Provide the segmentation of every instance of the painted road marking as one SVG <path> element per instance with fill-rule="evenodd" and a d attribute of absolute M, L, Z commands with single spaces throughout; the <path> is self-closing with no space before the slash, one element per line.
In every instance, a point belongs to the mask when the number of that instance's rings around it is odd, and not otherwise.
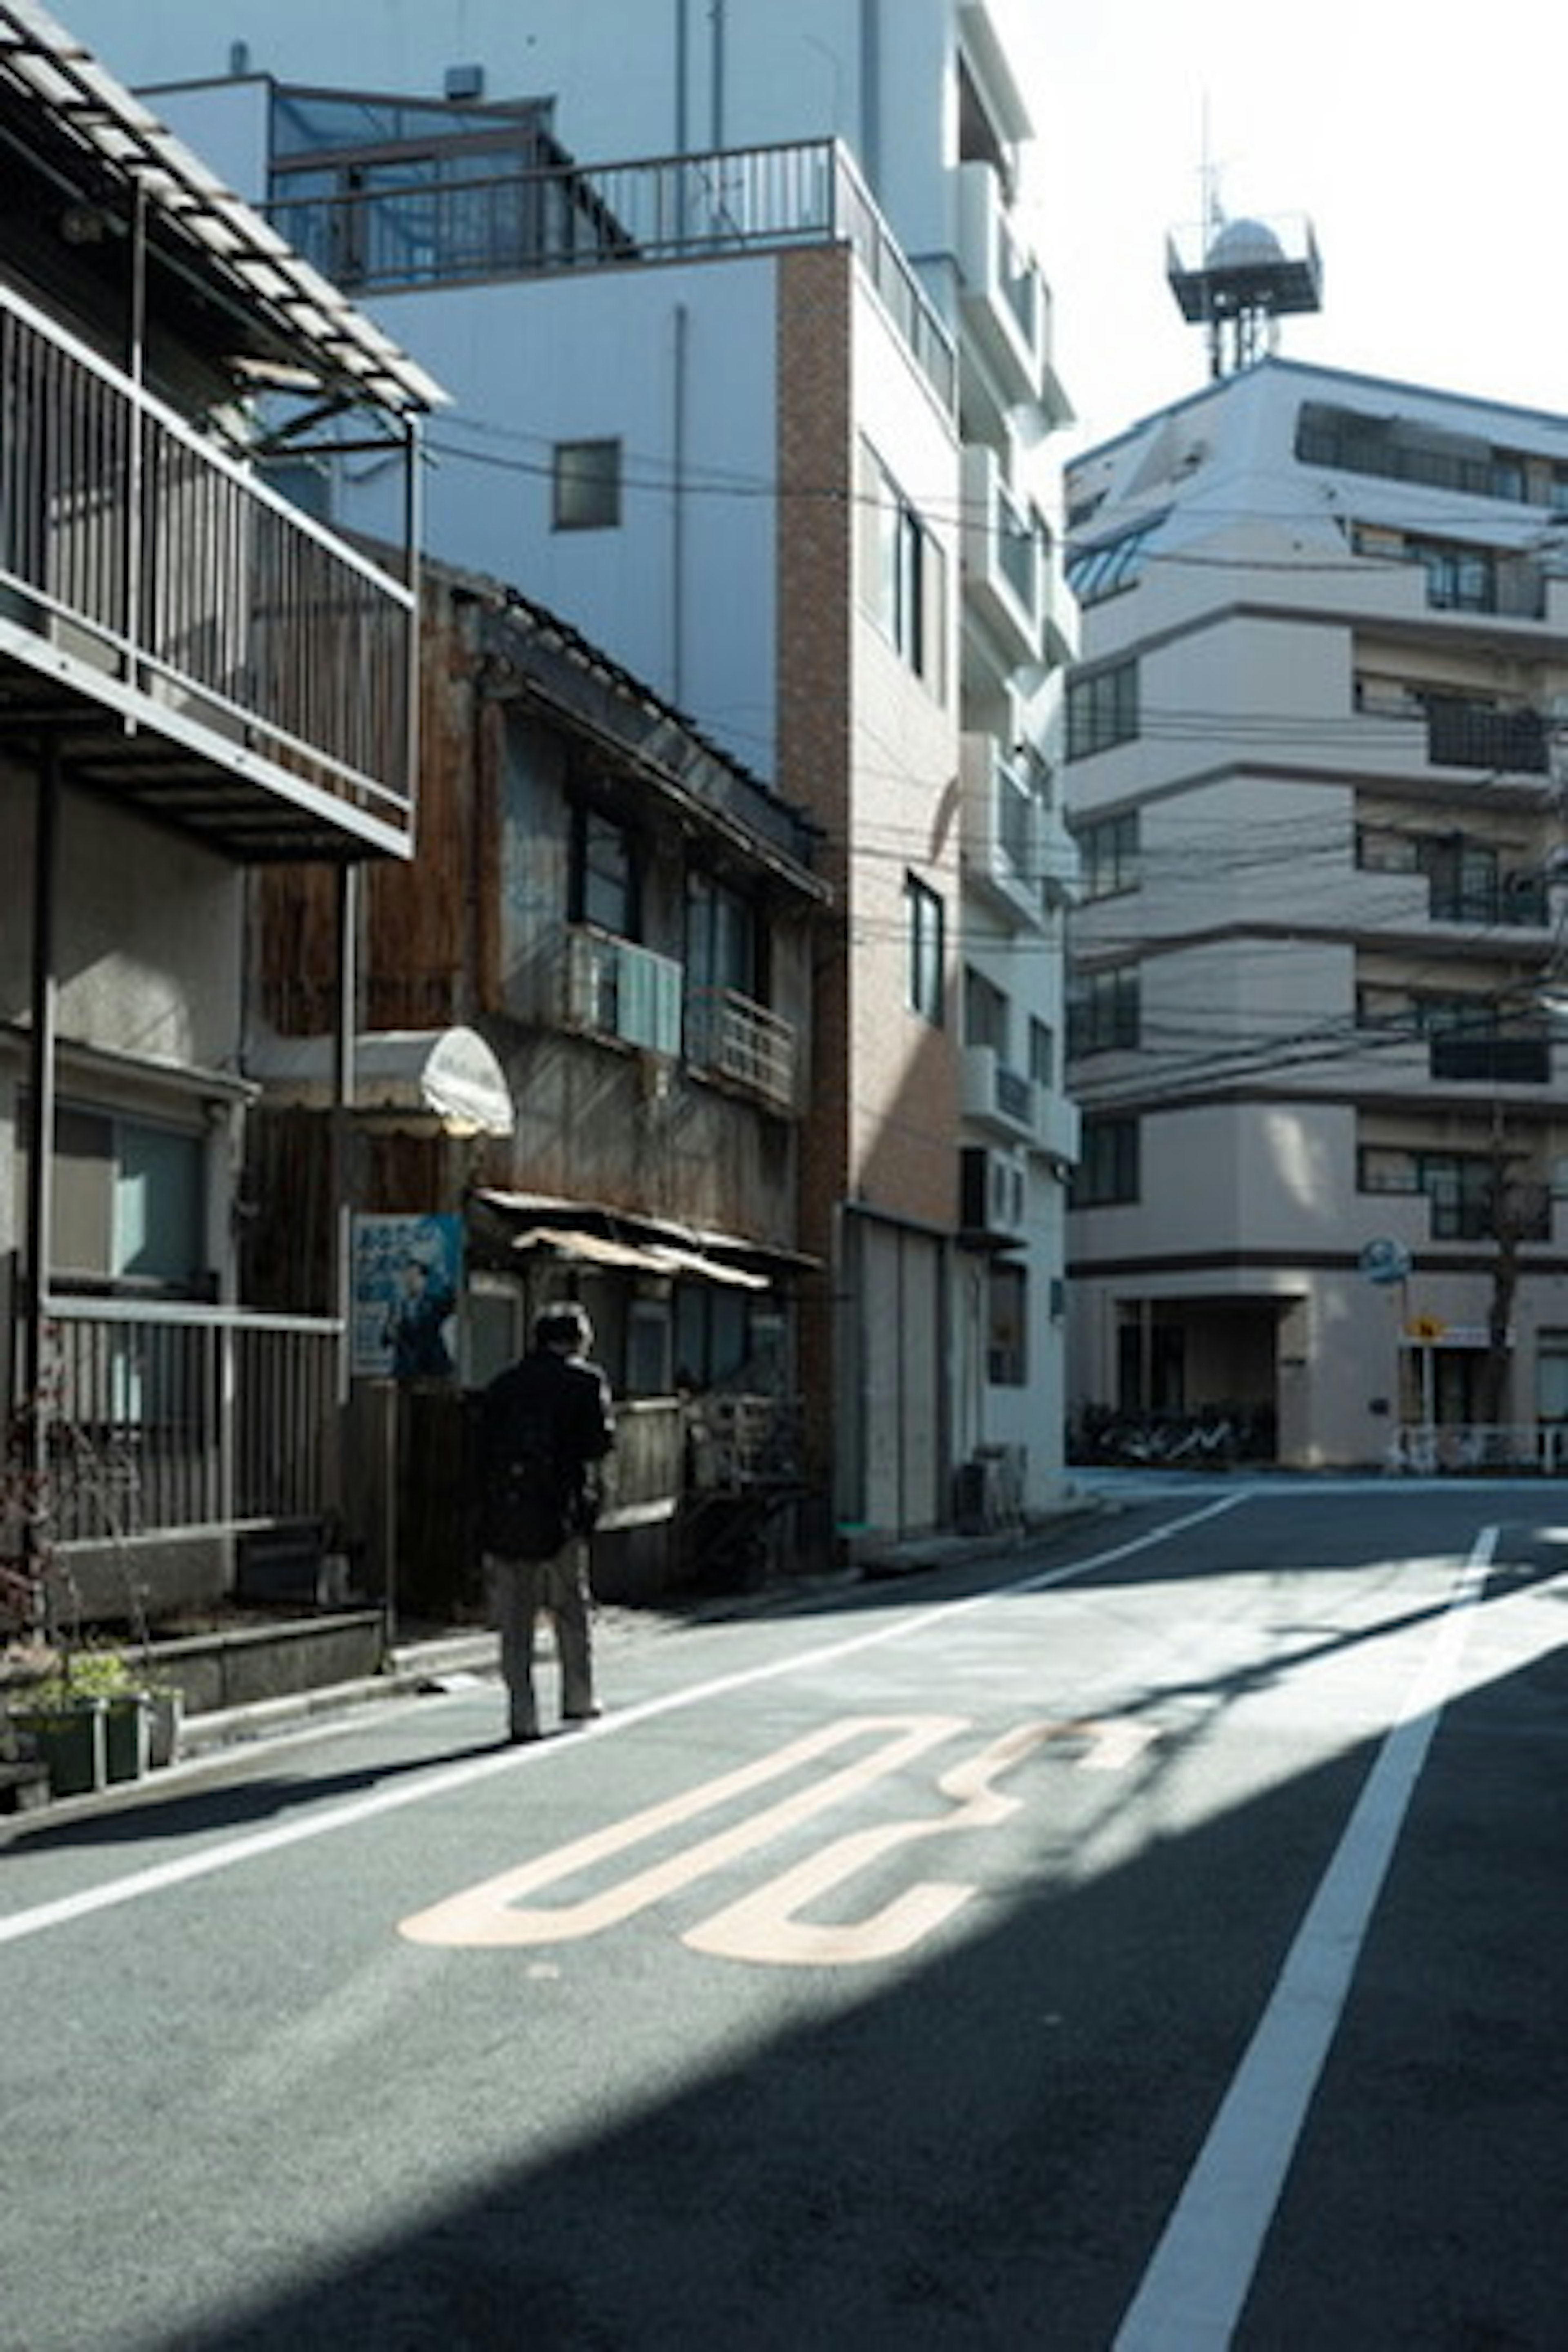
<path fill-rule="evenodd" d="M 1278 1983 L 1114 2343 L 1114 2352 L 1222 2352 L 1232 2341 L 1315 2089 L 1343 2011 L 1375 1906 L 1437 1724 L 1452 1691 L 1500 1531 L 1485 1529 L 1458 1578 L 1421 1667 L 1413 1680 L 1287 1959 Z"/>
<path fill-rule="evenodd" d="M 101 1911 L 160 1894 L 270 1853 L 344 1830 L 411 1804 L 443 1796 L 501 1772 L 544 1766 L 558 1751 L 546 1742 L 537 1747 L 502 1749 L 364 1796 L 213 1844 L 0 1919 L 0 1946 L 62 1927 Z M 942 1601 L 810 1652 L 795 1651 L 768 1662 L 618 1711 L 584 1730 L 583 1740 L 619 1737 L 647 1721 L 710 1704 L 717 1697 L 816 1669 L 956 1621 L 1001 1600 L 1052 1589 L 1133 1557 L 1238 1506 L 1246 1497 L 1237 1490 L 1088 1558 L 1019 1578 L 962 1600 Z"/>
<path fill-rule="evenodd" d="M 973 1727 L 966 1717 L 920 1716 L 851 1717 L 810 1734 L 753 1762 L 489 1878 L 402 1921 L 399 1932 L 411 1942 L 451 1948 L 533 1947 L 583 1939 L 616 1926 L 838 1807 Z M 951 1917 L 977 1890 L 969 1883 L 927 1882 L 910 1886 L 865 1920 L 825 1926 L 797 1916 L 805 1906 L 887 1855 L 928 1840 L 995 1826 L 1017 1810 L 1020 1800 L 998 1793 L 994 1782 L 1048 1741 L 1088 1741 L 1079 1768 L 1107 1769 L 1105 1754 L 1128 1761 L 1155 1735 L 1140 1726 L 1043 1721 L 1017 1727 L 939 1777 L 937 1790 L 955 1809 L 944 1815 L 900 1821 L 845 1834 L 683 1935 L 690 1948 L 741 1960 L 784 1965 L 860 1965 L 902 1953 Z M 871 1751 L 754 1813 L 598 1891 L 556 1906 L 526 1901 L 750 1796 L 869 1738 Z"/>

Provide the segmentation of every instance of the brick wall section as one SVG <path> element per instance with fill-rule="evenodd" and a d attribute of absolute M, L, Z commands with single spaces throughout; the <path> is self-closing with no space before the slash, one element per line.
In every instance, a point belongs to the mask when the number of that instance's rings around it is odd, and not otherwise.
<path fill-rule="evenodd" d="M 778 782 L 784 793 L 811 808 L 826 831 L 819 864 L 836 900 L 819 936 L 813 1016 L 811 1111 L 801 1141 L 801 1242 L 824 1265 L 821 1276 L 803 1286 L 799 1336 L 801 1388 L 808 1401 L 807 1450 L 815 1464 L 826 1466 L 833 1443 L 836 1208 L 848 1183 L 850 1076 L 848 1034 L 847 841 L 850 821 L 850 725 L 853 611 L 852 254 L 846 247 L 785 256 L 778 270 Z"/>

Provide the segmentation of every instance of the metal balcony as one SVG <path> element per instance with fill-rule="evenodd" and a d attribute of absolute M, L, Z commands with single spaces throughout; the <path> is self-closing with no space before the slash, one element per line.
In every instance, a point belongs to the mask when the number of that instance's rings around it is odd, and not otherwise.
<path fill-rule="evenodd" d="M 792 1110 L 796 1103 L 797 1035 L 794 1024 L 736 991 L 720 986 L 690 991 L 687 1009 L 687 1053 L 693 1065 L 777 1109 Z"/>
<path fill-rule="evenodd" d="M 588 926 L 576 926 L 568 929 L 563 1016 L 567 1026 L 674 1059 L 681 1053 L 683 967 L 677 961 Z"/>
<path fill-rule="evenodd" d="M 413 682 L 416 675 L 415 594 L 296 510 L 145 391 L 14 292 L 0 287 L 0 725 L 56 734 L 73 779 L 245 861 L 412 851 L 414 814 Z"/>
<path fill-rule="evenodd" d="M 991 1045 L 971 1045 L 963 1049 L 961 1083 L 961 1108 L 963 1117 L 977 1128 L 1007 1142 L 1034 1144 L 1037 1139 L 1037 1088 L 1027 1076 L 1007 1066 Z"/>

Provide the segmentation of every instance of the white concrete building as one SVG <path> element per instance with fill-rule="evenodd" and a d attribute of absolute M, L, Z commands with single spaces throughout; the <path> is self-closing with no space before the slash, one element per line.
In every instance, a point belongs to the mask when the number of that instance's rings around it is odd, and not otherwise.
<path fill-rule="evenodd" d="M 1084 1158 L 1070 1222 L 1072 1406 L 1077 1413 L 1163 1414 L 1189 1430 L 1223 1420 L 1292 1465 L 1535 1456 L 1568 1408 L 1568 1232 L 1562 1049 L 1542 996 L 1558 968 L 1563 865 L 1562 728 L 1568 707 L 1568 589 L 1557 552 L 1568 515 L 1568 419 L 1266 358 L 1084 456 L 1068 474 L 1074 579 L 1083 604 L 1083 659 L 1069 686 L 1068 788 L 1086 890 L 1074 929 L 1070 1075 L 1084 1114 Z"/>
<path fill-rule="evenodd" d="M 1064 1194 L 1078 1125 L 1062 1088 L 1062 922 L 1075 866 L 1055 787 L 1060 667 L 1073 644 L 1046 443 L 1068 413 L 1053 365 L 1049 288 L 1021 231 L 1031 112 L 1018 79 L 1016 10 L 1000 0 L 580 0 L 318 7 L 271 0 L 263 16 L 150 0 L 120 42 L 153 101 L 423 357 L 455 397 L 431 446 L 425 532 L 435 553 L 520 583 L 821 819 L 842 920 L 841 965 L 820 1013 L 817 1163 L 806 1231 L 827 1272 L 812 1387 L 832 1398 L 839 1520 L 881 1533 L 942 1523 L 959 1496 L 982 1513 L 1009 1493 L 1045 1508 L 1061 1480 Z M 381 529 L 391 520 L 375 468 L 350 459 L 330 509 L 339 520 Z M 118 12 L 84 0 L 88 32 Z"/>

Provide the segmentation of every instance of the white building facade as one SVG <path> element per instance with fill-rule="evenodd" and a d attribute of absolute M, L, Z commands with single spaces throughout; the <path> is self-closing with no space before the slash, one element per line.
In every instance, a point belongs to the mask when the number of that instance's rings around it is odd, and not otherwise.
<path fill-rule="evenodd" d="M 1058 793 L 1060 668 L 1073 645 L 1047 445 L 1068 410 L 1054 369 L 1049 289 L 1023 233 L 1031 122 L 1012 9 L 949 0 L 745 0 L 653 10 L 638 0 L 405 7 L 374 0 L 330 13 L 274 0 L 260 22 L 166 0 L 114 34 L 155 104 L 419 353 L 454 396 L 430 446 L 425 533 L 434 553 L 523 586 L 820 819 L 841 917 L 841 968 L 820 1016 L 818 1173 L 807 1224 L 826 1272 L 820 1368 L 833 1394 L 841 1522 L 904 1533 L 966 1511 L 1049 1507 L 1062 1478 L 1064 1211 L 1078 1122 L 1063 1089 L 1063 922 L 1076 866 Z M 381 531 L 392 519 L 376 468 L 353 460 L 328 496 L 336 519 Z M 829 250 L 854 256 L 847 295 L 823 262 Z"/>
<path fill-rule="evenodd" d="M 1222 1442 L 1298 1466 L 1548 1458 L 1568 1403 L 1568 1223 L 1562 1052 L 1551 1006 L 1563 910 L 1562 722 L 1568 710 L 1568 590 L 1558 552 L 1568 511 L 1568 425 L 1563 419 L 1268 358 L 1141 424 L 1073 466 L 1068 488 L 1084 652 L 1069 689 L 1068 785 L 1086 894 L 1075 921 L 1069 1031 L 1085 1147 L 1070 1224 L 1072 1411 L 1084 1425 L 1152 1419 L 1190 1449 Z"/>

